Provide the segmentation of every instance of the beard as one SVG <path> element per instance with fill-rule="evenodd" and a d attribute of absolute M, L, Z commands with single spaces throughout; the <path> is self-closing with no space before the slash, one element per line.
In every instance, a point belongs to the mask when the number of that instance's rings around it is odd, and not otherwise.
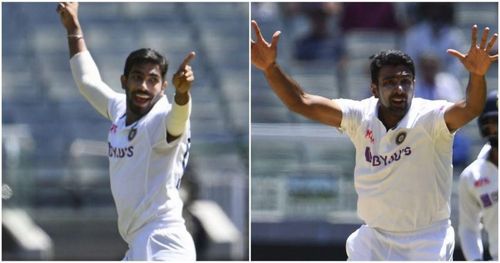
<path fill-rule="evenodd" d="M 131 93 L 127 92 L 126 95 L 127 108 L 134 114 L 140 117 L 141 117 L 147 114 L 161 97 L 161 93 L 153 97 L 151 94 L 136 91 L 136 92 Z M 142 94 L 147 95 L 151 97 L 144 106 L 137 105 L 134 101 L 134 97 L 138 94 Z"/>
<path fill-rule="evenodd" d="M 406 114 L 409 110 L 410 106 L 410 102 L 409 104 L 408 101 L 405 101 L 398 105 L 395 105 L 391 102 L 389 102 L 389 104 L 387 108 L 389 112 L 391 112 L 393 115 L 402 117 L 406 115 Z"/>

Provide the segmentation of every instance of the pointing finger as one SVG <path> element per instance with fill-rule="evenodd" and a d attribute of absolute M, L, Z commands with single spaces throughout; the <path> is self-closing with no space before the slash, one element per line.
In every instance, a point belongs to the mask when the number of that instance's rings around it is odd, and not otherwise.
<path fill-rule="evenodd" d="M 179 70 L 183 70 L 188 64 L 195 56 L 196 55 L 195 52 L 191 51 L 193 52 L 191 52 L 185 57 L 183 62 L 182 63 L 179 67 Z"/>

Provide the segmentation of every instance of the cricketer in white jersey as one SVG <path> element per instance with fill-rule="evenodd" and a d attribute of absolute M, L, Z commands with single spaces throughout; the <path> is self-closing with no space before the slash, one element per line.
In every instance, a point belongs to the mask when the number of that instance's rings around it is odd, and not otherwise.
<path fill-rule="evenodd" d="M 472 44 L 467 55 L 449 48 L 448 53 L 459 59 L 470 74 L 465 100 L 455 103 L 425 100 L 413 97 L 416 78 L 413 60 L 405 52 L 394 50 L 382 51 L 372 57 L 370 68 L 371 74 L 371 90 L 373 97 L 360 101 L 333 99 L 306 93 L 297 82 L 285 73 L 277 63 L 277 47 L 281 32 L 275 32 L 270 43 L 265 40 L 256 21 L 251 21 L 257 39 L 251 41 L 252 64 L 262 71 L 273 91 L 289 109 L 311 119 L 343 130 L 350 138 L 356 149 L 356 164 L 354 174 L 355 188 L 358 195 L 358 214 L 366 223 L 350 236 L 345 244 L 349 260 L 452 260 L 454 245 L 454 231 L 449 221 L 452 177 L 452 141 L 455 132 L 481 113 L 486 95 L 485 75 L 489 67 L 498 58 L 488 54 L 497 39 L 496 33 L 488 42 L 489 27 L 484 29 L 479 46 L 477 43 L 477 26 L 472 27 Z"/>
<path fill-rule="evenodd" d="M 493 260 L 498 260 L 498 94 L 497 90 L 493 90 L 488 95 L 485 106 L 482 113 L 477 119 L 479 130 L 482 137 L 488 141 L 481 150 L 476 160 L 471 164 L 462 172 L 459 183 L 459 234 L 462 250 L 464 255 L 467 260 L 481 260 L 490 259 L 483 255 L 483 246 L 481 236 L 481 230 L 483 226 L 488 236 L 489 252 Z"/>
<path fill-rule="evenodd" d="M 189 125 L 181 137 L 170 143 L 166 139 L 166 120 L 171 107 L 165 95 L 156 103 L 148 114 L 136 122 L 130 125 L 125 125 L 125 112 L 126 104 L 124 95 L 119 95 L 109 103 L 109 112 L 113 123 L 108 133 L 108 154 L 110 162 L 111 189 L 117 207 L 119 232 L 128 244 L 132 244 L 127 255 L 127 259 L 162 259 L 156 255 L 149 255 L 148 246 L 163 236 L 154 232 L 158 230 L 163 230 L 167 238 L 163 237 L 166 242 L 160 242 L 153 246 L 164 246 L 172 255 L 167 254 L 162 258 L 170 260 L 176 259 L 175 254 L 182 254 L 182 248 L 187 249 L 194 255 L 192 240 L 186 230 L 182 216 L 182 210 L 183 204 L 178 191 L 183 173 L 189 157 L 190 138 Z"/>
<path fill-rule="evenodd" d="M 493 260 L 498 260 L 498 167 L 488 160 L 489 155 L 480 156 L 461 173 L 459 184 L 459 234 L 462 250 L 467 260 L 483 260 L 483 249 L 481 237 L 481 224 L 488 234 L 489 250 Z M 486 144 L 483 148 L 491 149 L 490 145 Z"/>
<path fill-rule="evenodd" d="M 119 232 L 130 247 L 123 260 L 196 261 L 196 254 L 193 239 L 186 229 L 182 215 L 183 204 L 178 191 L 181 179 L 189 157 L 190 137 L 189 119 L 191 108 L 190 90 L 194 75 L 188 63 L 195 55 L 193 51 L 189 54 L 174 75 L 173 80 L 176 91 L 173 104 L 169 103 L 163 92 L 167 86 L 165 79 L 168 63 L 162 55 L 151 49 L 140 49 L 131 53 L 127 58 L 121 81 L 125 94 L 116 93 L 102 81 L 98 69 L 86 47 L 82 31 L 77 16 L 79 3 L 59 3 L 57 10 L 68 33 L 68 41 L 70 52 L 70 63 L 73 77 L 81 93 L 99 113 L 112 122 L 108 135 L 108 155 L 110 163 L 110 178 L 112 194 L 117 208 Z"/>
<path fill-rule="evenodd" d="M 401 121 L 394 127 L 388 130 L 378 118 L 378 99 L 373 97 L 360 101 L 339 99 L 335 101 L 341 106 L 343 115 L 341 128 L 350 138 L 356 149 L 356 164 L 354 174 L 355 189 L 358 195 L 357 213 L 366 225 L 352 235 L 347 241 L 347 250 L 350 260 L 378 259 L 405 260 L 417 259 L 428 260 L 451 259 L 454 245 L 454 234 L 449 220 L 452 177 L 452 155 L 453 134 L 448 130 L 444 118 L 444 111 L 453 104 L 445 101 L 433 101 L 414 98 L 409 110 Z M 379 241 L 372 243 L 371 235 L 379 236 Z M 443 242 L 437 247 L 436 242 Z"/>

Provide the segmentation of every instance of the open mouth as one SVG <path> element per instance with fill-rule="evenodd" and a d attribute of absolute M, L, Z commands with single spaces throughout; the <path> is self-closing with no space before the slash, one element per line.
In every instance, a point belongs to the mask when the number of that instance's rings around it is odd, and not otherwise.
<path fill-rule="evenodd" d="M 151 99 L 151 97 L 149 95 L 140 93 L 137 93 L 133 95 L 133 99 L 134 103 L 138 105 L 139 106 L 143 106 L 148 103 Z"/>
<path fill-rule="evenodd" d="M 396 97 L 391 99 L 391 103 L 396 106 L 404 106 L 406 103 L 406 98 Z"/>

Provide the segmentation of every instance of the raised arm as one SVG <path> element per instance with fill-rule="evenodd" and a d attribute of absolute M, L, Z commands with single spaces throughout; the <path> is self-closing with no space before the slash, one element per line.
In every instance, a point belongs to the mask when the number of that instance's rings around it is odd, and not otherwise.
<path fill-rule="evenodd" d="M 108 113 L 108 103 L 117 93 L 107 86 L 102 80 L 97 67 L 95 63 L 87 49 L 78 17 L 78 3 L 72 2 L 63 2 L 58 4 L 57 11 L 60 17 L 61 21 L 67 32 L 67 36 L 70 55 L 70 64 L 73 77 L 78 87 L 80 92 L 98 112 L 106 118 L 111 119 Z"/>
<path fill-rule="evenodd" d="M 67 32 L 68 46 L 69 44 L 70 59 L 76 54 L 87 50 L 87 48 L 83 37 L 83 33 L 79 22 L 78 15 L 78 10 L 79 4 L 75 2 L 60 2 L 57 7 L 57 11 L 59 14 L 61 21 Z"/>
<path fill-rule="evenodd" d="M 195 56 L 195 52 L 190 52 L 186 57 L 174 75 L 172 81 L 176 91 L 174 97 L 174 102 L 172 106 L 172 110 L 167 119 L 167 142 L 171 142 L 181 136 L 185 130 L 187 122 L 190 116 L 191 110 L 191 101 L 190 90 L 192 86 L 192 82 L 194 81 L 194 74 L 189 63 Z"/>
<path fill-rule="evenodd" d="M 487 26 L 483 31 L 480 44 L 481 45 L 477 46 L 477 25 L 472 26 L 471 46 L 467 54 L 463 54 L 456 50 L 452 49 L 448 49 L 448 53 L 458 58 L 469 73 L 469 80 L 466 92 L 466 96 L 465 100 L 459 101 L 447 109 L 444 116 L 448 129 L 453 132 L 466 124 L 481 113 L 484 107 L 486 96 L 486 81 L 485 76 L 491 64 L 498 59 L 498 54 L 490 56 L 489 53 L 498 38 L 496 32 L 488 42 L 488 37 L 489 29 Z"/>
<path fill-rule="evenodd" d="M 270 43 L 265 40 L 256 21 L 252 21 L 252 26 L 256 35 L 256 40 L 251 42 L 251 60 L 253 65 L 262 70 L 269 84 L 275 93 L 280 99 L 289 109 L 306 117 L 339 128 L 342 120 L 342 112 L 340 106 L 333 100 L 304 92 L 298 83 L 285 73 L 281 69 L 276 61 L 277 55 L 277 46 L 279 38 L 281 32 L 275 32 Z"/>

